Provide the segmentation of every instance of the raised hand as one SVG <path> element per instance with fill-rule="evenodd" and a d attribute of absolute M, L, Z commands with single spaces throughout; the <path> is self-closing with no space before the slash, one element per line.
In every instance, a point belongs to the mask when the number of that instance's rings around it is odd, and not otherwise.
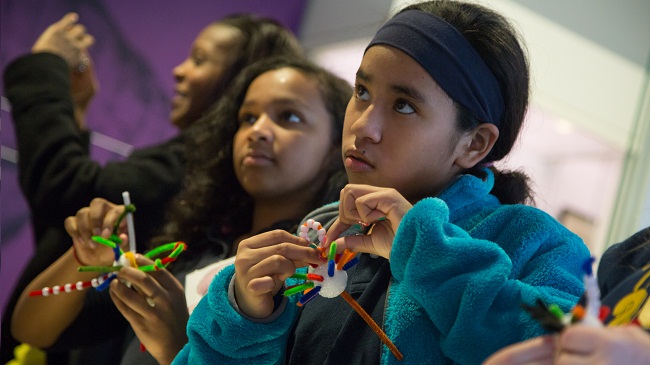
<path fill-rule="evenodd" d="M 375 254 L 389 259 L 395 233 L 403 217 L 413 206 L 395 189 L 378 187 L 367 185 L 349 184 L 340 192 L 339 217 L 327 232 L 328 243 L 336 240 L 339 251 L 346 248 L 354 252 L 363 252 Z M 337 238 L 340 234 L 352 225 L 360 222 L 373 225 L 367 236 L 349 236 L 342 238 Z"/>
<path fill-rule="evenodd" d="M 62 19 L 48 27 L 39 37 L 32 48 L 32 53 L 52 53 L 64 58 L 71 71 L 71 93 L 75 108 L 75 120 L 80 129 L 86 129 L 85 115 L 88 107 L 98 88 L 98 84 L 93 63 L 87 49 L 94 44 L 94 37 L 87 33 L 85 26 L 77 22 L 79 16 L 75 13 L 68 13 Z"/>
<path fill-rule="evenodd" d="M 240 242 L 235 261 L 235 297 L 240 310 L 245 314 L 254 318 L 265 318 L 272 314 L 274 309 L 274 296 L 281 288 L 285 280 L 294 274 L 297 268 L 313 263 L 318 264 L 322 263 L 318 251 L 310 247 L 308 241 L 281 230 L 276 230 L 257 235 Z"/>
<path fill-rule="evenodd" d="M 113 233 L 113 229 L 120 216 L 125 209 L 124 205 L 116 205 L 103 198 L 96 198 L 91 201 L 90 205 L 79 210 L 75 216 L 66 218 L 64 225 L 66 230 L 72 239 L 78 260 L 85 265 L 111 265 L 114 259 L 114 254 L 112 250 L 91 240 L 92 235 L 99 235 L 107 239 Z M 126 231 L 126 220 L 122 220 L 118 228 L 118 232 L 124 244 L 124 248 L 128 247 Z"/>
<path fill-rule="evenodd" d="M 85 51 L 80 65 L 73 69 L 71 76 L 71 93 L 74 104 L 75 121 L 80 129 L 85 130 L 86 128 L 86 112 L 99 86 L 95 72 L 95 68 L 90 55 Z"/>
<path fill-rule="evenodd" d="M 111 282 L 110 291 L 111 298 L 118 309 L 131 325 L 137 337 L 155 359 L 161 364 L 169 364 L 187 341 L 186 331 L 185 331 L 189 315 L 183 286 L 166 268 L 146 273 L 138 269 L 125 267 L 118 272 L 118 279 Z M 136 255 L 136 262 L 140 266 L 153 264 L 151 260 L 141 255 Z M 129 282 L 130 286 L 123 284 Z"/>
<path fill-rule="evenodd" d="M 74 68 L 81 64 L 86 55 L 86 51 L 94 42 L 94 37 L 86 32 L 86 28 L 81 24 L 77 23 L 79 16 L 75 13 L 68 13 L 62 19 L 48 27 L 39 37 L 32 48 L 32 53 L 49 52 L 57 55 L 63 58 L 68 64 L 70 68 Z"/>

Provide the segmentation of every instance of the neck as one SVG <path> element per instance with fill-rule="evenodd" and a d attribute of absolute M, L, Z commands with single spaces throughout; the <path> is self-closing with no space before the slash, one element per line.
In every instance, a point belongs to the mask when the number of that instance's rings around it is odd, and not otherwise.
<path fill-rule="evenodd" d="M 255 199 L 253 210 L 252 224 L 250 232 L 241 235 L 233 244 L 230 255 L 235 255 L 239 244 L 242 240 L 250 237 L 258 232 L 271 226 L 275 223 L 285 220 L 294 219 L 298 220 L 304 217 L 308 213 L 313 199 L 315 199 L 315 192 L 310 189 L 308 189 L 301 194 L 295 194 L 289 197 L 285 196 L 272 198 L 273 199 L 259 198 Z"/>
<path fill-rule="evenodd" d="M 263 229 L 267 228 L 277 222 L 290 219 L 301 219 L 307 214 L 311 201 L 303 199 L 299 197 L 291 197 L 293 198 L 260 199 L 256 200 L 254 207 L 251 234 L 258 232 Z"/>

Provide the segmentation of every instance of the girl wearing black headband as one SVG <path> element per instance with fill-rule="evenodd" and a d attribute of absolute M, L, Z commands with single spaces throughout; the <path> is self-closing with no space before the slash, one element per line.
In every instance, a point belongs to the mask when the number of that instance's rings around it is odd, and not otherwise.
<path fill-rule="evenodd" d="M 366 50 L 357 73 L 355 91 L 346 111 L 342 155 L 350 183 L 341 192 L 339 204 L 326 206 L 308 216 L 325 224 L 329 243 L 335 239 L 340 253 L 345 247 L 359 254 L 360 263 L 348 271 L 347 291 L 385 332 L 407 363 L 479 363 L 494 351 L 506 345 L 542 333 L 536 321 L 520 308 L 522 303 L 534 303 L 537 298 L 569 311 L 583 292 L 581 265 L 590 255 L 582 240 L 541 210 L 523 204 L 531 199 L 524 174 L 503 174 L 490 164 L 508 155 L 523 121 L 528 99 L 528 71 L 526 59 L 513 29 L 501 15 L 476 4 L 446 1 L 434 1 L 409 6 L 382 26 Z M 381 342 L 362 318 L 341 298 L 317 298 L 302 307 L 295 306 L 300 296 L 282 297 L 283 288 L 301 281 L 290 277 L 308 264 L 320 264 L 319 255 L 304 239 L 276 230 L 241 242 L 234 265 L 215 278 L 206 297 L 193 313 L 188 324 L 189 343 L 175 360 L 176 365 L 210 360 L 219 363 L 247 361 L 257 363 L 325 364 L 397 363 L 400 357 Z M 359 222 L 371 225 L 367 235 L 340 237 L 345 230 Z"/>

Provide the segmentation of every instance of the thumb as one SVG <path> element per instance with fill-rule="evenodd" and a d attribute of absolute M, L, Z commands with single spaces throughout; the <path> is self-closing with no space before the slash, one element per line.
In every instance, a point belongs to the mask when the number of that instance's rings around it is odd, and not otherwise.
<path fill-rule="evenodd" d="M 358 253 L 364 253 L 377 254 L 373 244 L 371 235 L 353 235 L 339 238 L 335 240 L 337 247 L 337 251 L 338 253 L 342 252 L 346 249 L 353 252 Z"/>
<path fill-rule="evenodd" d="M 141 254 L 135 254 L 136 264 L 137 262 L 138 266 L 142 266 L 149 265 L 154 263 L 154 261 L 147 257 Z"/>
<path fill-rule="evenodd" d="M 329 247 L 330 242 L 334 241 L 335 239 L 339 238 L 340 235 L 350 227 L 350 225 L 342 223 L 340 219 L 341 218 L 337 218 L 327 231 L 326 235 L 327 239 L 325 244 L 327 248 L 328 247 Z"/>
<path fill-rule="evenodd" d="M 71 27 L 77 22 L 79 18 L 78 14 L 74 12 L 70 12 L 70 13 L 65 14 L 61 19 L 53 24 L 52 25 L 57 28 L 59 28 L 65 30 Z"/>

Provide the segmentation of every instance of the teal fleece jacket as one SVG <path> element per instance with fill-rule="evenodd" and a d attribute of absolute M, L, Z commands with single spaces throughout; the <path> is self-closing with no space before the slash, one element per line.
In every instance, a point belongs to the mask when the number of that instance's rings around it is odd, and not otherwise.
<path fill-rule="evenodd" d="M 543 211 L 529 206 L 500 204 L 497 198 L 489 194 L 494 182 L 493 174 L 488 169 L 485 181 L 470 175 L 463 175 L 437 198 L 426 198 L 419 202 L 403 217 L 394 240 L 389 264 L 392 274 L 383 326 L 384 330 L 404 356 L 403 362 L 398 362 L 383 344 L 382 364 L 439 364 L 443 363 L 478 364 L 501 347 L 542 334 L 543 330 L 521 307 L 522 302 L 532 304 L 538 297 L 546 303 L 555 303 L 565 312 L 570 310 L 583 292 L 581 265 L 589 256 L 589 251 L 580 239 Z M 175 364 L 231 363 L 236 364 L 277 364 L 285 362 L 286 343 L 298 311 L 297 296 L 289 297 L 275 312 L 276 317 L 268 323 L 254 322 L 242 316 L 229 300 L 229 288 L 235 267 L 228 267 L 212 281 L 209 291 L 191 315 L 187 329 L 189 341 L 174 361 Z M 337 205 L 327 207 L 335 216 Z"/>

